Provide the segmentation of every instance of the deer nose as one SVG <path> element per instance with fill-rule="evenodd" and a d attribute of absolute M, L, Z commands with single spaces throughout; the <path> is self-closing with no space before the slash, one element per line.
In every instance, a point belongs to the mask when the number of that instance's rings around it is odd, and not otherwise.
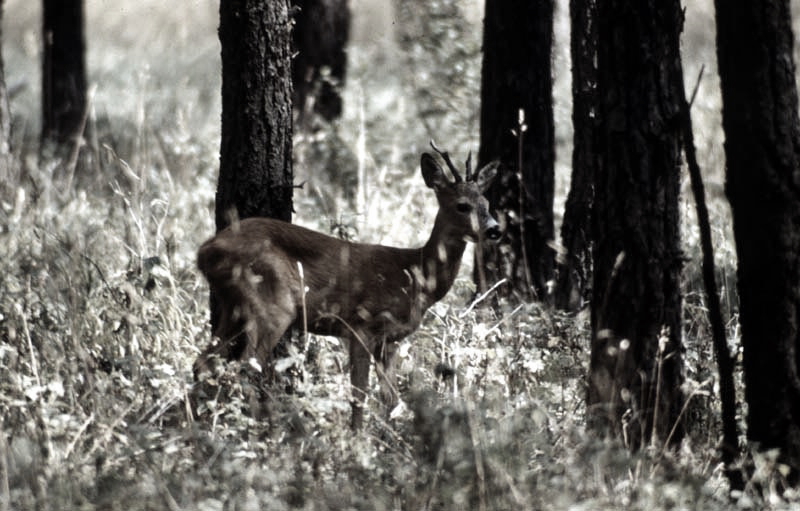
<path fill-rule="evenodd" d="M 502 235 L 501 231 L 497 225 L 493 225 L 487 229 L 484 234 L 485 238 L 490 241 L 498 241 Z"/>

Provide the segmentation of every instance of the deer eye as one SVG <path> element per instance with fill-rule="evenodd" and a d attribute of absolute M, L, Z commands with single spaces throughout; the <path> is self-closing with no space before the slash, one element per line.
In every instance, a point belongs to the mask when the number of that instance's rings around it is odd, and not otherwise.
<path fill-rule="evenodd" d="M 457 211 L 461 213 L 468 213 L 472 211 L 472 205 L 468 203 L 458 203 L 456 206 Z"/>

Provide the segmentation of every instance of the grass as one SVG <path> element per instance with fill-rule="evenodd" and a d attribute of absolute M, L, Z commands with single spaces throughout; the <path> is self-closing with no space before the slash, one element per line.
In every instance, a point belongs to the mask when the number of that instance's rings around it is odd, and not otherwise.
<path fill-rule="evenodd" d="M 495 315 L 466 307 L 474 290 L 469 277 L 469 255 L 453 290 L 400 349 L 398 367 L 403 404 L 389 424 L 371 392 L 369 424 L 362 433 L 350 433 L 346 353 L 335 339 L 319 338 L 318 372 L 308 366 L 291 395 L 276 386 L 268 388 L 269 416 L 257 421 L 252 413 L 262 392 L 248 368 L 231 363 L 197 421 L 185 403 L 192 386 L 191 363 L 209 340 L 207 286 L 193 265 L 196 247 L 211 234 L 219 139 L 219 64 L 215 3 L 185 0 L 168 4 L 147 0 L 112 8 L 98 0 L 87 0 L 90 81 L 96 86 L 90 123 L 95 134 L 72 179 L 60 163 L 38 158 L 38 11 L 24 0 L 6 0 L 3 33 L 7 81 L 19 92 L 13 97 L 15 170 L 0 203 L 0 509 L 185 509 L 208 510 L 259 509 L 729 509 L 727 485 L 718 462 L 718 403 L 700 280 L 698 244 L 690 199 L 684 194 L 686 387 L 693 395 L 691 432 L 679 452 L 645 451 L 637 454 L 587 434 L 584 422 L 584 380 L 588 362 L 587 315 L 565 316 L 534 304 Z M 433 222 L 435 201 L 417 173 L 418 158 L 431 138 L 460 158 L 477 146 L 480 16 L 454 2 L 420 3 L 417 11 L 398 7 L 395 28 L 374 1 L 357 3 L 344 118 L 335 126 L 295 135 L 296 181 L 309 181 L 296 195 L 297 222 L 364 241 L 403 245 L 423 243 Z M 705 85 L 695 106 L 699 150 L 708 174 L 719 274 L 735 342 L 734 252 L 726 204 L 719 191 L 723 174 L 717 101 Z M 558 72 L 556 96 L 559 131 L 559 204 L 563 204 L 569 174 L 569 78 Z M 789 508 L 798 496 L 770 490 L 763 496 L 748 491 L 737 503 L 742 509 Z M 709 54 L 708 33 L 688 28 L 692 59 Z M 442 362 L 455 368 L 454 376 L 443 381 L 435 369 Z M 372 27 L 373 22 L 396 32 L 401 47 Z M 566 58 L 562 29 L 556 63 Z M 697 24 L 709 23 L 708 12 L 699 11 Z M 564 8 L 559 4 L 559 26 L 564 27 Z"/>

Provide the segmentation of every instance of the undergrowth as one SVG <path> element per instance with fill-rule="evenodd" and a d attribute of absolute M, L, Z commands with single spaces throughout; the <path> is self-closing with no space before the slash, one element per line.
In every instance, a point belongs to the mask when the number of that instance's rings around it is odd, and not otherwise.
<path fill-rule="evenodd" d="M 90 81 L 97 84 L 88 136 L 76 166 L 38 156 L 36 83 L 20 77 L 35 76 L 37 15 L 24 1 L 6 1 L 6 16 L 19 22 L 3 30 L 8 82 L 24 81 L 11 105 L 15 116 L 15 168 L 0 200 L 0 509 L 210 510 L 280 509 L 491 509 L 729 509 L 728 490 L 717 456 L 719 432 L 715 379 L 697 263 L 699 256 L 690 203 L 685 203 L 687 393 L 693 394 L 688 437 L 676 453 L 655 448 L 632 454 L 623 446 L 591 435 L 585 426 L 585 377 L 589 360 L 587 312 L 570 317 L 539 305 L 502 304 L 497 311 L 468 306 L 474 294 L 467 254 L 463 273 L 445 300 L 431 308 L 421 329 L 404 341 L 397 356 L 402 406 L 387 412 L 370 392 L 368 424 L 362 432 L 350 432 L 346 351 L 335 338 L 316 338 L 317 359 L 293 378 L 291 388 L 263 382 L 248 365 L 229 363 L 197 410 L 187 398 L 193 392 L 192 361 L 209 341 L 207 287 L 195 267 L 195 249 L 211 234 L 219 132 L 219 86 L 215 7 L 182 1 L 179 7 L 148 0 L 113 13 L 100 1 L 88 1 Z M 395 26 L 397 45 L 375 49 L 365 38 L 351 42 L 345 117 L 338 123 L 295 134 L 296 181 L 308 181 L 295 197 L 296 221 L 346 238 L 399 245 L 423 243 L 433 222 L 435 200 L 418 175 L 418 158 L 430 139 L 462 158 L 477 145 L 476 124 L 480 26 L 465 16 L 458 1 L 396 3 L 399 19 L 422 24 Z M 732 279 L 735 264 L 725 208 L 713 206 L 716 235 L 722 238 L 718 259 L 734 340 L 736 331 Z M 758 495 L 751 491 L 737 501 L 740 508 L 788 507 L 774 492 Z M 402 72 L 375 69 L 374 62 L 388 63 Z M 559 158 L 569 158 L 569 144 L 561 141 Z"/>

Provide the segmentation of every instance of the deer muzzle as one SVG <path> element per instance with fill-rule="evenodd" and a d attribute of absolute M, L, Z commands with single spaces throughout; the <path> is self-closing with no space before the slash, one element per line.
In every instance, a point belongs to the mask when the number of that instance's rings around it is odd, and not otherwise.
<path fill-rule="evenodd" d="M 484 239 L 490 242 L 495 242 L 499 241 L 502 235 L 502 232 L 497 221 L 492 218 L 489 218 L 483 234 Z"/>

